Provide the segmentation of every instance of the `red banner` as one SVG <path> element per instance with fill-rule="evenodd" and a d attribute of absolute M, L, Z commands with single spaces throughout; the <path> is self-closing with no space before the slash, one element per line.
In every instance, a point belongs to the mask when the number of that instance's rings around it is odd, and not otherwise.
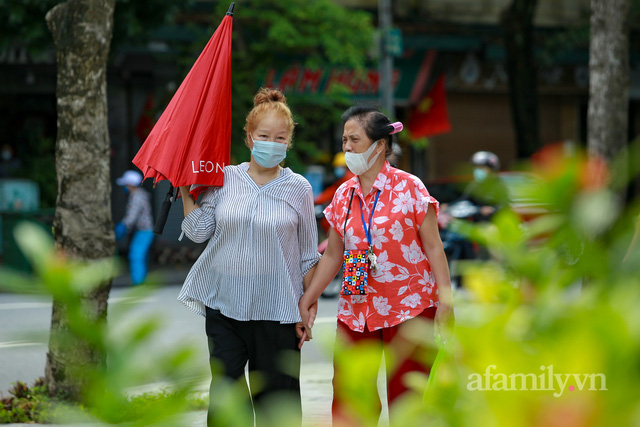
<path fill-rule="evenodd" d="M 445 78 L 443 74 L 433 86 L 431 90 L 413 109 L 410 116 L 408 126 L 410 133 L 413 138 L 428 137 L 448 132 L 452 129 L 451 128 L 446 101 L 445 84 Z"/>

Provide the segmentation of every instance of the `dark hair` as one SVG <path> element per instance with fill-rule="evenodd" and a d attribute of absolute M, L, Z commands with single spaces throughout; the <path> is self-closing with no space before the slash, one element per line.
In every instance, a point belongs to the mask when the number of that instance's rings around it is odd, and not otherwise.
<path fill-rule="evenodd" d="M 343 128 L 347 120 L 356 120 L 360 123 L 368 137 L 373 141 L 381 140 L 385 140 L 385 158 L 392 154 L 392 143 L 397 141 L 395 134 L 390 134 L 394 129 L 391 125 L 389 118 L 375 107 L 366 105 L 354 105 L 346 110 L 341 116 Z"/>

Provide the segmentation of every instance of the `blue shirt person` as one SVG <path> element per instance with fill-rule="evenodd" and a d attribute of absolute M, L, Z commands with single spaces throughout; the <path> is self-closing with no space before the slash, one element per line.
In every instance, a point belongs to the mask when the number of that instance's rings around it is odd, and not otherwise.
<path fill-rule="evenodd" d="M 116 180 L 116 184 L 121 186 L 128 195 L 128 201 L 124 218 L 114 227 L 117 241 L 123 238 L 129 233 L 133 233 L 129 246 L 128 258 L 131 280 L 134 285 L 139 285 L 145 281 L 148 270 L 148 254 L 154 238 L 150 197 L 149 193 L 140 186 L 144 177 L 138 172 L 133 170 L 129 170 Z"/>

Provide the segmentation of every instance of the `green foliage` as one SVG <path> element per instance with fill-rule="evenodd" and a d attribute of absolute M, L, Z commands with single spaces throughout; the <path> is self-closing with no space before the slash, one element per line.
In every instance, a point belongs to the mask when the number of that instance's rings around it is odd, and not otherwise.
<path fill-rule="evenodd" d="M 116 262 L 110 259 L 88 263 L 80 263 L 67 258 L 55 250 L 51 238 L 37 225 L 22 222 L 16 228 L 16 241 L 33 266 L 35 276 L 29 276 L 4 269 L 0 271 L 0 285 L 5 291 L 49 295 L 63 307 L 68 321 L 68 330 L 55 338 L 62 343 L 62 349 L 71 355 L 77 343 L 85 343 L 107 355 L 107 366 L 77 366 L 70 362 L 65 368 L 67 376 L 75 377 L 81 384 L 87 384 L 83 391 L 82 405 L 61 405 L 59 395 L 55 406 L 62 409 L 50 413 L 50 419 L 59 422 L 98 420 L 109 423 L 129 422 L 133 425 L 153 425 L 175 419 L 189 408 L 188 401 L 196 381 L 200 381 L 206 374 L 194 368 L 195 349 L 189 344 L 177 345 L 174 350 L 147 355 L 151 340 L 161 331 L 162 319 L 160 314 L 133 322 L 126 317 L 132 308 L 131 304 L 113 306 L 111 312 L 115 320 L 107 325 L 106 319 L 95 316 L 91 292 L 111 279 L 117 270 Z M 151 382 L 163 381 L 171 385 L 171 392 L 133 398 L 129 398 L 126 390 Z M 9 409 L 16 415 L 33 417 L 40 416 L 35 411 L 36 404 L 19 401 Z M 150 296 L 154 290 L 153 286 L 135 287 L 125 298 L 130 303 Z"/>
<path fill-rule="evenodd" d="M 351 103 L 344 94 L 334 92 L 326 97 L 315 98 L 300 96 L 288 96 L 288 102 L 297 122 L 296 131 L 294 138 L 294 145 L 287 155 L 286 165 L 298 173 L 303 173 L 307 165 L 318 162 L 324 154 L 318 147 L 318 139 L 332 139 L 334 125 L 340 122 L 340 117 L 342 113 Z"/>
<path fill-rule="evenodd" d="M 631 29 L 633 30 L 637 29 L 640 24 L 639 19 L 640 21 L 640 0 L 630 0 L 629 9 L 629 21 Z"/>
<path fill-rule="evenodd" d="M 546 213 L 524 222 L 518 210 L 504 212 L 495 217 L 492 224 L 474 228 L 469 234 L 488 246 L 492 254 L 492 262 L 467 266 L 465 278 L 469 294 L 457 303 L 456 358 L 463 379 L 460 388 L 463 411 L 461 425 L 472 425 L 472 419 L 486 419 L 486 425 L 547 425 L 562 417 L 564 425 L 630 425 L 638 422 L 638 400 L 634 388 L 639 380 L 640 332 L 637 327 L 640 293 L 634 284 L 640 272 L 640 248 L 629 248 L 639 207 L 632 204 L 626 212 L 618 195 L 623 181 L 616 177 L 615 163 L 608 171 L 598 159 L 588 158 L 582 153 L 568 155 L 553 147 L 530 169 L 542 179 L 528 183 L 514 190 L 522 199 Z M 533 385 L 509 389 L 509 382 L 500 384 L 500 374 L 510 379 L 512 374 L 534 375 L 539 389 L 532 391 Z M 488 389 L 479 389 L 469 380 L 480 373 L 486 387 L 485 372 L 493 365 L 493 382 Z M 554 376 L 553 386 L 549 382 L 550 367 L 556 374 L 569 379 L 563 388 Z M 634 159 L 638 147 L 625 154 Z M 547 390 L 540 385 L 544 377 Z"/>
<path fill-rule="evenodd" d="M 51 406 L 50 399 L 43 381 L 39 378 L 30 389 L 26 384 L 19 381 L 15 383 L 13 387 L 8 392 L 10 396 L 0 398 L 0 424 L 9 423 L 28 423 L 41 420 L 43 415 Z"/>
<path fill-rule="evenodd" d="M 588 52 L 589 46 L 590 28 L 588 18 L 585 21 L 571 28 L 567 28 L 559 31 L 548 37 L 544 42 L 541 50 L 537 53 L 537 58 L 542 65 L 553 66 L 569 52 L 579 50 L 583 50 Z"/>
<path fill-rule="evenodd" d="M 367 61 L 367 54 L 373 42 L 372 18 L 368 13 L 343 7 L 330 0 L 293 0 L 285 3 L 272 0 L 248 0 L 236 2 L 234 17 L 232 68 L 232 159 L 236 162 L 248 161 L 250 155 L 244 144 L 245 136 L 243 129 L 246 116 L 253 104 L 253 97 L 259 88 L 259 79 L 265 75 L 267 68 L 285 69 L 295 62 L 305 67 L 316 68 L 339 66 L 363 69 Z M 317 149 L 319 140 L 330 141 L 334 138 L 333 127 L 339 121 L 340 115 L 351 102 L 345 88 L 334 88 L 331 92 L 317 96 L 308 96 L 291 93 L 285 93 L 297 123 L 293 149 L 288 153 L 286 162 L 295 172 L 303 173 L 307 164 L 317 162 L 322 153 Z M 213 22 L 217 25 L 227 10 L 230 2 L 219 2 Z M 211 34 L 210 28 L 203 35 L 198 44 L 202 48 Z"/>
<path fill-rule="evenodd" d="M 0 3 L 0 51 L 4 50 L 9 44 L 19 42 L 20 45 L 28 47 L 31 52 L 38 52 L 43 50 L 47 46 L 52 46 L 52 39 L 47 27 L 44 19 L 46 12 L 59 3 L 59 0 L 6 0 Z"/>
<path fill-rule="evenodd" d="M 141 44 L 149 39 L 153 33 L 163 26 L 167 26 L 172 24 L 176 16 L 188 10 L 194 6 L 195 0 L 155 0 L 152 2 L 145 2 L 134 0 L 116 0 L 116 5 L 114 13 L 114 23 L 112 41 L 112 50 L 116 51 L 122 46 L 136 44 Z"/>
<path fill-rule="evenodd" d="M 58 4 L 63 0 L 5 0 L 0 3 L 0 51 L 12 44 L 26 47 L 30 53 L 35 54 L 53 46 L 53 41 L 45 21 L 45 16 L 48 11 Z M 114 12 L 114 26 L 112 42 L 112 52 L 122 45 L 143 42 L 161 25 L 170 23 L 178 13 L 193 5 L 194 0 L 155 0 L 151 2 L 145 2 L 130 0 L 116 0 L 116 6 Z"/>
<path fill-rule="evenodd" d="M 38 378 L 30 388 L 19 380 L 8 392 L 10 396 L 1 398 L 0 415 L 0 424 L 11 423 L 33 423 L 48 424 L 57 419 L 69 419 L 68 412 L 75 413 L 77 418 L 90 418 L 90 412 L 80 404 L 65 401 L 61 396 L 51 397 L 43 378 Z M 149 412 L 168 404 L 177 399 L 184 399 L 186 403 L 186 409 L 192 411 L 203 411 L 208 407 L 208 398 L 192 393 L 185 396 L 166 390 L 161 390 L 153 393 L 150 392 L 127 397 L 127 405 L 114 418 L 114 423 L 124 423 L 134 420 L 141 420 L 148 416 Z"/>
<path fill-rule="evenodd" d="M 298 57 L 303 65 L 313 68 L 329 64 L 339 64 L 356 68 L 364 66 L 364 53 L 369 49 L 373 39 L 372 17 L 364 12 L 346 8 L 330 0 L 293 0 L 286 2 L 270 0 L 249 0 L 237 2 L 234 17 L 234 37 L 238 37 L 234 53 L 239 50 L 254 57 L 253 62 L 275 66 L 289 65 L 291 57 Z M 220 2 L 217 10 L 218 16 L 223 16 L 230 2 Z"/>

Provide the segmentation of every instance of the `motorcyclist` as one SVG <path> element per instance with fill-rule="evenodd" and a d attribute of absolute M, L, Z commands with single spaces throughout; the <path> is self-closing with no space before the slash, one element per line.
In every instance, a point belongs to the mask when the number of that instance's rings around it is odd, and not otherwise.
<path fill-rule="evenodd" d="M 486 151 L 478 151 L 472 156 L 471 161 L 473 168 L 473 181 L 469 183 L 461 195 L 453 201 L 449 203 L 443 203 L 440 208 L 443 213 L 440 224 L 441 228 L 445 228 L 451 218 L 447 213 L 450 207 L 465 202 L 472 204 L 475 208 L 471 219 L 480 222 L 490 220 L 494 213 L 498 210 L 508 205 L 508 193 L 505 185 L 498 175 L 500 167 L 500 162 L 498 156 L 493 153 Z"/>
<path fill-rule="evenodd" d="M 498 175 L 500 168 L 500 162 L 498 156 L 491 152 L 487 151 L 478 151 L 472 156 L 471 161 L 473 168 L 473 175 L 474 179 L 467 187 L 459 200 L 469 200 L 479 207 L 479 211 L 474 219 L 477 221 L 486 221 L 490 220 L 494 213 L 500 209 L 508 205 L 508 193 L 505 185 Z"/>
<path fill-rule="evenodd" d="M 465 259 L 488 259 L 488 254 L 485 249 L 473 244 L 467 238 L 448 227 L 449 221 L 453 218 L 466 219 L 475 222 L 487 222 L 499 210 L 508 205 L 508 195 L 506 186 L 499 176 L 500 162 L 498 156 L 488 151 L 477 151 L 470 160 L 473 167 L 473 181 L 469 183 L 460 197 L 451 203 L 441 205 L 441 214 L 439 220 L 441 235 L 449 262 Z M 461 287 L 462 278 L 458 276 L 456 266 L 450 265 L 450 270 L 454 283 Z"/>

